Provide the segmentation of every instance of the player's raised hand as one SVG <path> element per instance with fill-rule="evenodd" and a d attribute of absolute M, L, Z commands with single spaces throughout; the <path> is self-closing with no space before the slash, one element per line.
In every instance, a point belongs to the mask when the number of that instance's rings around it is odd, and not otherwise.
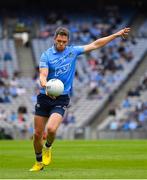
<path fill-rule="evenodd" d="M 116 36 L 121 37 L 123 38 L 121 39 L 126 39 L 128 36 L 131 29 L 129 28 L 125 28 L 121 30 L 116 33 L 115 32 Z"/>

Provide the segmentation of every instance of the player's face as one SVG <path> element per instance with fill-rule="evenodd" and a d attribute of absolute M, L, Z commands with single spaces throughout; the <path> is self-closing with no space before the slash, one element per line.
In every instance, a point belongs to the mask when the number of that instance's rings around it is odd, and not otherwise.
<path fill-rule="evenodd" d="M 63 35 L 57 35 L 54 40 L 55 46 L 58 51 L 63 51 L 68 43 L 68 41 L 69 41 L 67 36 Z"/>

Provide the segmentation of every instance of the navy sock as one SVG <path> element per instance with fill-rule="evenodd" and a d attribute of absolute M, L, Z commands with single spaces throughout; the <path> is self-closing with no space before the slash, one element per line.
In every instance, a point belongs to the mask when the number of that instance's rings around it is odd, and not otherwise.
<path fill-rule="evenodd" d="M 40 153 L 36 153 L 36 159 L 38 162 L 42 162 L 42 152 Z"/>

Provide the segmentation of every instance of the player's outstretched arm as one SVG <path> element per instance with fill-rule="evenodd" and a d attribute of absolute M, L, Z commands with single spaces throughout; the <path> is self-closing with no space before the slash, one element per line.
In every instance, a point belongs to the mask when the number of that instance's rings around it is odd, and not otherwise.
<path fill-rule="evenodd" d="M 127 38 L 130 31 L 130 28 L 125 28 L 113 34 L 106 37 L 105 37 L 98 39 L 95 41 L 89 44 L 84 46 L 84 52 L 88 52 L 102 47 L 105 46 L 105 45 L 113 40 L 118 37 L 122 37 L 123 39 Z"/>

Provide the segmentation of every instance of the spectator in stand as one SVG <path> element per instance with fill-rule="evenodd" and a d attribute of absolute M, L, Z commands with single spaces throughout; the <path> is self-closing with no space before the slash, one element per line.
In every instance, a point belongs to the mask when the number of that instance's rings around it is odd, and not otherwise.
<path fill-rule="evenodd" d="M 11 99 L 9 94 L 8 93 L 4 93 L 4 95 L 3 102 L 6 103 L 11 103 Z"/>
<path fill-rule="evenodd" d="M 140 96 L 139 90 L 135 88 L 136 89 L 130 88 L 127 94 L 129 96 Z"/>
<path fill-rule="evenodd" d="M 87 97 L 88 98 L 95 98 L 99 93 L 98 85 L 96 81 L 95 80 L 91 80 L 89 86 L 89 91 Z"/>
<path fill-rule="evenodd" d="M 108 115 L 116 117 L 114 116 L 116 116 L 117 106 L 112 104 L 111 106 L 110 104 L 110 108 L 108 114 Z"/>
<path fill-rule="evenodd" d="M 18 107 L 18 113 L 21 113 L 26 114 L 27 112 L 27 107 L 23 105 L 22 105 Z"/>
<path fill-rule="evenodd" d="M 141 37 L 145 37 L 146 39 L 147 35 L 147 30 L 146 32 L 147 26 L 147 20 L 145 20 L 142 24 L 140 28 L 139 29 L 139 36 Z"/>
<path fill-rule="evenodd" d="M 12 122 L 16 122 L 18 117 L 17 118 L 17 113 L 14 111 L 13 110 L 8 118 L 9 121 Z"/>
<path fill-rule="evenodd" d="M 10 52 L 8 51 L 7 50 L 4 54 L 4 59 L 5 63 L 7 61 L 12 61 L 12 56 Z"/>
<path fill-rule="evenodd" d="M 73 112 L 71 111 L 69 111 L 67 118 L 68 125 L 69 124 L 74 124 L 75 122 L 75 117 Z"/>
<path fill-rule="evenodd" d="M 129 130 L 134 130 L 138 128 L 138 124 L 136 120 L 132 119 L 129 121 L 129 125 L 127 126 L 129 126 Z"/>
<path fill-rule="evenodd" d="M 122 107 L 125 108 L 130 108 L 131 107 L 131 103 L 128 96 L 126 96 L 122 103 Z"/>
<path fill-rule="evenodd" d="M 9 90 L 10 88 L 10 93 L 13 98 L 16 98 L 18 95 L 17 91 L 17 87 L 13 85 L 11 86 L 10 86 Z"/>
<path fill-rule="evenodd" d="M 111 130 L 118 130 L 120 126 L 120 124 L 119 120 L 114 119 L 111 123 L 110 121 L 109 128 Z"/>

